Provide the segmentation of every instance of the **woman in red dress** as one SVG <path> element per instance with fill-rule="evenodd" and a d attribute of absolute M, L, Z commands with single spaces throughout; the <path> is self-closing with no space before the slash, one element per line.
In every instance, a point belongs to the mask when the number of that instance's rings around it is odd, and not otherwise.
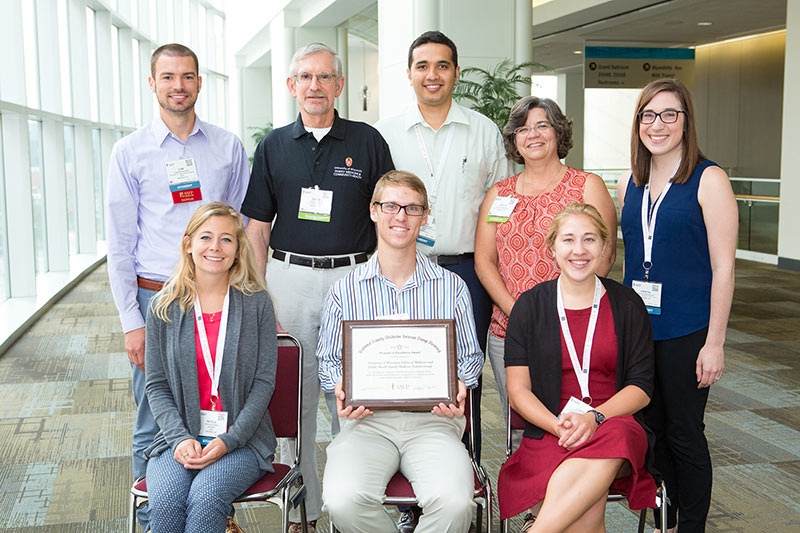
<path fill-rule="evenodd" d="M 645 467 L 652 439 L 641 421 L 641 409 L 649 403 L 653 387 L 653 342 L 648 316 L 641 298 L 631 289 L 595 274 L 604 262 L 604 246 L 609 233 L 598 211 L 589 204 L 573 204 L 563 209 L 555 218 L 547 236 L 548 247 L 556 258 L 561 274 L 558 279 L 540 284 L 520 296 L 511 314 L 507 328 L 505 358 L 510 405 L 527 421 L 522 444 L 501 469 L 498 484 L 501 518 L 511 517 L 542 502 L 537 518 L 523 531 L 603 531 L 606 499 L 610 489 L 625 494 L 632 510 L 655 506 L 656 485 Z"/>

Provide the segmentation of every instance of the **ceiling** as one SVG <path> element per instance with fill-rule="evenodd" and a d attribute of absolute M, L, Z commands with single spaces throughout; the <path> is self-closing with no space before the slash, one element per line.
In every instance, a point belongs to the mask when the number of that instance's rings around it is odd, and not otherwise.
<path fill-rule="evenodd" d="M 554 0 L 533 9 L 533 60 L 561 71 L 583 67 L 583 55 L 573 53 L 587 45 L 626 45 L 630 46 L 683 47 L 693 46 L 785 28 L 787 0 L 620 0 L 585 2 L 593 6 L 568 14 L 570 4 L 579 3 L 572 0 Z M 697 22 L 712 22 L 707 26 L 699 26 Z"/>

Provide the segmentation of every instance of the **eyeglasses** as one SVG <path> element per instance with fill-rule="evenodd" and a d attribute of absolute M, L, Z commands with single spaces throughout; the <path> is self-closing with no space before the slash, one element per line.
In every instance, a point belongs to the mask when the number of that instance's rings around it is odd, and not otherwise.
<path fill-rule="evenodd" d="M 391 215 L 398 214 L 401 209 L 403 209 L 407 216 L 422 216 L 426 210 L 425 206 L 412 204 L 408 205 L 401 205 L 391 202 L 373 202 L 373 205 L 379 205 L 382 213 Z"/>
<path fill-rule="evenodd" d="M 328 85 L 334 82 L 336 77 L 333 73 L 323 72 L 315 75 L 307 72 L 301 72 L 294 76 L 297 83 L 302 85 L 306 85 L 311 84 L 315 77 L 320 84 L 324 85 Z"/>
<path fill-rule="evenodd" d="M 675 123 L 678 119 L 679 113 L 687 113 L 682 110 L 666 109 L 659 113 L 652 111 L 642 111 L 638 113 L 638 119 L 641 124 L 650 124 L 654 123 L 657 117 L 660 117 L 661 121 L 666 124 Z"/>
<path fill-rule="evenodd" d="M 539 134 L 543 133 L 547 131 L 553 127 L 549 122 L 542 121 L 537 123 L 533 126 L 527 126 L 529 125 L 519 127 L 514 130 L 514 134 L 519 135 L 527 136 L 535 129 Z"/>

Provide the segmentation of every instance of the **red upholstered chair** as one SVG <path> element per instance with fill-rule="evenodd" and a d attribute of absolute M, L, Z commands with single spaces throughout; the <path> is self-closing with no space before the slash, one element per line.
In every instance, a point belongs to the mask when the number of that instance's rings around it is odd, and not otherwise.
<path fill-rule="evenodd" d="M 524 418 L 515 411 L 508 405 L 507 429 L 506 450 L 506 460 L 510 457 L 514 450 L 512 448 L 512 431 L 521 431 L 525 429 L 526 422 Z M 666 488 L 663 480 L 657 488 L 657 492 L 656 501 L 660 510 L 663 525 L 667 523 L 666 512 L 666 505 L 661 504 L 666 500 Z M 645 527 L 647 510 L 643 509 L 640 513 L 638 529 L 638 533 L 643 533 Z M 625 500 L 625 495 L 619 494 L 609 493 L 607 501 L 612 502 Z M 502 533 L 508 533 L 510 526 L 510 520 L 501 520 L 501 529 Z"/>
<path fill-rule="evenodd" d="M 260 501 L 274 504 L 282 508 L 282 529 L 284 533 L 288 531 L 288 513 L 290 509 L 299 506 L 304 533 L 307 533 L 305 501 L 306 490 L 298 466 L 300 459 L 301 442 L 302 384 L 302 348 L 298 340 L 289 334 L 278 334 L 278 357 L 275 389 L 268 408 L 276 438 L 296 438 L 296 459 L 292 465 L 273 462 L 274 472 L 266 474 L 237 499 L 233 503 Z M 128 533 L 134 533 L 136 522 L 136 510 L 144 505 L 148 498 L 145 477 L 135 482 L 131 490 L 129 510 Z"/>
<path fill-rule="evenodd" d="M 493 516 L 492 505 L 492 488 L 490 480 L 485 468 L 474 459 L 474 443 L 473 438 L 475 434 L 473 426 L 474 421 L 470 410 L 472 390 L 468 390 L 465 413 L 467 420 L 467 425 L 465 429 L 469 436 L 469 444 L 468 448 L 474 474 L 474 486 L 473 499 L 478 503 L 477 514 L 477 531 L 482 531 L 482 515 L 485 507 L 487 516 L 487 533 L 491 533 Z M 384 505 L 396 506 L 405 505 L 413 506 L 418 504 L 414 491 L 410 483 L 399 470 L 388 482 L 385 492 L 386 496 Z M 331 533 L 338 531 L 331 521 Z"/>

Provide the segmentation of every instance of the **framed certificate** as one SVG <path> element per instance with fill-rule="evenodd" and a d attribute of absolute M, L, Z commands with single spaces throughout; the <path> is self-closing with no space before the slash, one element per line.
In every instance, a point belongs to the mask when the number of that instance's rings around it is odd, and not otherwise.
<path fill-rule="evenodd" d="M 363 406 L 371 410 L 427 411 L 440 403 L 457 405 L 457 374 L 455 340 L 455 321 L 451 319 L 441 320 L 395 320 L 343 321 L 343 389 L 346 395 L 344 405 Z"/>

